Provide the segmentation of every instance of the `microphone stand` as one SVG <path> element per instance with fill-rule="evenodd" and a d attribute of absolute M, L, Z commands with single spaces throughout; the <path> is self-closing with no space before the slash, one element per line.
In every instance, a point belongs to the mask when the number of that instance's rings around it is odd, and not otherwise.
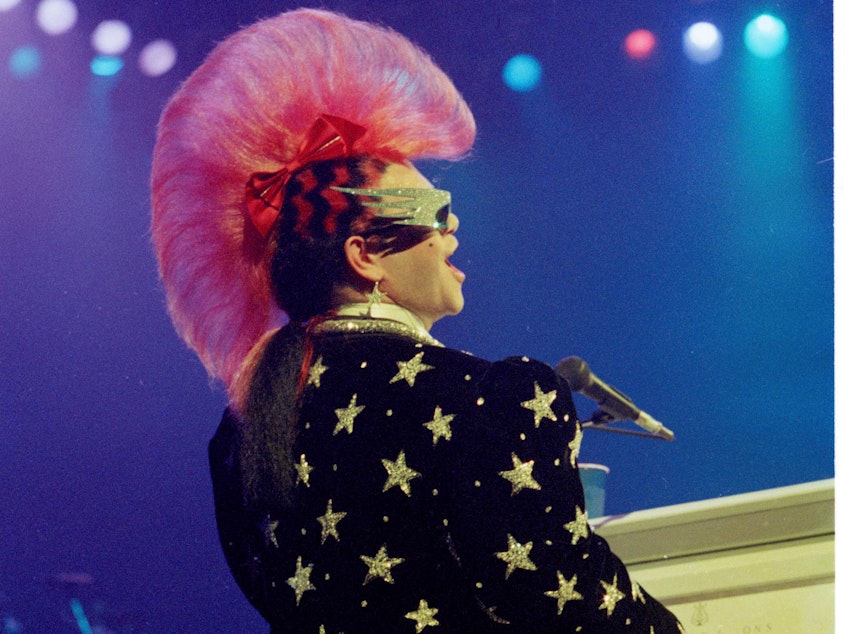
<path fill-rule="evenodd" d="M 581 425 L 582 429 L 592 429 L 600 431 L 647 438 L 666 441 L 667 439 L 652 433 L 609 427 L 608 425 L 619 420 L 601 409 L 597 409 L 587 421 L 582 421 Z"/>

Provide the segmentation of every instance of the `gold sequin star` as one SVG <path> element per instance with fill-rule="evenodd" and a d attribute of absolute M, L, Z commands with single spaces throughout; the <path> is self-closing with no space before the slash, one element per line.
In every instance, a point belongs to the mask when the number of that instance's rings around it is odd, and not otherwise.
<path fill-rule="evenodd" d="M 294 465 L 297 475 L 295 485 L 297 485 L 301 482 L 307 486 L 305 487 L 310 487 L 310 473 L 314 468 L 307 463 L 305 454 L 300 454 L 300 462 Z"/>
<path fill-rule="evenodd" d="M 625 594 L 618 590 L 617 585 L 617 574 L 614 574 L 613 583 L 608 583 L 602 580 L 599 580 L 605 591 L 599 609 L 606 609 L 609 617 L 611 616 L 618 602 L 625 597 Z"/>
<path fill-rule="evenodd" d="M 368 307 L 376 306 L 380 306 L 382 303 L 382 298 L 388 294 L 379 290 L 379 282 L 377 281 L 374 286 L 373 290 L 369 293 L 366 294 L 368 302 Z"/>
<path fill-rule="evenodd" d="M 573 468 L 576 466 L 576 462 L 580 452 L 580 449 L 583 437 L 583 432 L 580 424 L 576 422 L 576 432 L 573 440 L 568 443 L 568 447 L 570 451 L 570 463 Z"/>
<path fill-rule="evenodd" d="M 397 362 L 397 366 L 399 367 L 399 371 L 394 377 L 390 379 L 389 383 L 393 383 L 405 379 L 410 387 L 414 386 L 417 375 L 422 372 L 433 369 L 434 367 L 422 363 L 424 352 L 420 352 L 411 359 L 405 362 L 401 361 Z"/>
<path fill-rule="evenodd" d="M 551 407 L 552 402 L 556 399 L 556 390 L 552 390 L 547 393 L 543 392 L 536 381 L 534 383 L 534 390 L 535 394 L 534 398 L 521 403 L 522 407 L 533 411 L 535 428 L 539 427 L 540 423 L 545 417 L 553 421 L 557 421 L 557 418 Z"/>
<path fill-rule="evenodd" d="M 541 487 L 532 476 L 534 461 L 521 462 L 516 453 L 511 454 L 513 466 L 512 470 L 497 472 L 500 476 L 510 482 L 512 486 L 512 496 L 526 488 L 536 490 L 541 490 Z"/>
<path fill-rule="evenodd" d="M 410 480 L 421 476 L 421 474 L 407 466 L 404 450 L 401 450 L 395 462 L 386 459 L 382 459 L 382 463 L 388 474 L 388 477 L 383 488 L 384 493 L 394 486 L 398 486 L 406 496 L 410 497 Z"/>
<path fill-rule="evenodd" d="M 561 572 L 557 570 L 557 578 L 559 585 L 558 589 L 545 592 L 544 595 L 557 600 L 557 614 L 560 615 L 565 604 L 569 601 L 583 600 L 583 596 L 575 590 L 577 579 L 577 575 L 573 575 L 572 579 L 567 580 Z"/>
<path fill-rule="evenodd" d="M 338 419 L 338 422 L 332 434 L 337 435 L 341 429 L 346 430 L 350 435 L 353 431 L 354 418 L 365 409 L 365 406 L 357 406 L 357 394 L 356 392 L 353 396 L 347 408 L 335 409 L 335 413 Z"/>
<path fill-rule="evenodd" d="M 279 544 L 276 537 L 275 532 L 279 525 L 279 520 L 271 520 L 269 514 L 264 520 L 262 524 L 262 529 L 265 539 L 265 545 L 269 545 L 272 544 L 275 548 L 279 548 Z"/>
<path fill-rule="evenodd" d="M 444 438 L 448 441 L 451 440 L 452 431 L 450 424 L 456 415 L 443 415 L 440 406 L 436 406 L 432 420 L 423 425 L 432 432 L 433 438 L 433 445 L 435 446 L 440 438 Z"/>
<path fill-rule="evenodd" d="M 310 564 L 303 569 L 301 557 L 297 557 L 296 570 L 293 576 L 287 579 L 286 582 L 294 591 L 296 596 L 296 604 L 299 605 L 302 595 L 309 590 L 317 590 L 310 580 L 310 575 L 313 569 L 313 564 Z"/>
<path fill-rule="evenodd" d="M 322 374 L 328 370 L 328 367 L 323 364 L 323 358 L 321 355 L 311 366 L 308 371 L 307 386 L 313 385 L 318 388 L 320 387 L 320 382 Z"/>
<path fill-rule="evenodd" d="M 329 498 L 325 515 L 318 517 L 317 520 L 321 525 L 322 529 L 321 534 L 321 544 L 325 543 L 326 539 L 330 536 L 334 537 L 337 541 L 341 540 L 337 531 L 337 524 L 348 514 L 345 512 L 333 512 L 332 507 L 332 500 Z"/>
<path fill-rule="evenodd" d="M 580 538 L 587 538 L 589 534 L 587 519 L 587 515 L 580 507 L 576 505 L 575 510 L 575 519 L 564 526 L 572 535 L 571 545 L 576 545 Z"/>
<path fill-rule="evenodd" d="M 405 561 L 404 558 L 392 558 L 387 555 L 386 544 L 379 549 L 374 557 L 360 556 L 360 559 L 368 566 L 368 571 L 363 583 L 365 585 L 374 579 L 380 578 L 388 583 L 393 584 L 394 580 L 392 576 L 391 569 L 395 566 Z"/>
<path fill-rule="evenodd" d="M 507 534 L 509 550 L 495 553 L 497 557 L 507 563 L 507 569 L 505 573 L 505 578 L 508 579 L 511 573 L 518 568 L 525 570 L 533 571 L 537 569 L 536 565 L 529 559 L 529 555 L 533 546 L 533 542 L 528 542 L 524 545 L 517 542 L 511 534 Z"/>
<path fill-rule="evenodd" d="M 428 606 L 427 601 L 421 599 L 417 610 L 409 612 L 404 616 L 408 619 L 416 622 L 415 629 L 418 634 L 426 627 L 433 627 L 439 625 L 439 621 L 434 618 L 439 610 Z"/>
<path fill-rule="evenodd" d="M 637 601 L 637 600 L 644 604 L 647 602 L 638 583 L 632 580 L 632 600 Z"/>

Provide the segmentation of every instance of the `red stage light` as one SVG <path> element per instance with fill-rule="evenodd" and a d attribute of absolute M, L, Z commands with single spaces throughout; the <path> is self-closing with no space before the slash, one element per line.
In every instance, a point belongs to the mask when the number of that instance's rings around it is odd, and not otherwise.
<path fill-rule="evenodd" d="M 656 47 L 657 40 L 653 33 L 646 29 L 639 29 L 632 32 L 625 38 L 624 45 L 625 53 L 631 58 L 637 60 L 643 60 L 649 58 L 653 53 Z"/>

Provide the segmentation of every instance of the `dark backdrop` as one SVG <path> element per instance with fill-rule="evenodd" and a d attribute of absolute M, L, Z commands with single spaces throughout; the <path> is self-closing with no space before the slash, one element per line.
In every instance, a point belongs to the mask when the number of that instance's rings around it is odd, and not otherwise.
<path fill-rule="evenodd" d="M 379 3 L 327 0 L 320 5 L 392 26 L 425 47 L 461 89 L 479 121 L 478 141 L 472 157 L 461 165 L 423 167 L 439 186 L 452 190 L 462 243 L 454 262 L 467 272 L 467 307 L 460 316 L 437 323 L 433 333 L 446 343 L 488 358 L 525 353 L 553 364 L 573 353 L 677 433 L 675 444 L 592 431 L 583 439 L 582 460 L 609 465 L 607 512 L 614 514 L 827 478 L 833 475 L 832 7 L 830 1 L 685 1 L 601 2 L 538 0 L 405 0 Z M 148 173 L 156 120 L 165 100 L 217 42 L 238 27 L 295 5 L 264 0 L 184 2 L 81 0 L 79 22 L 72 32 L 51 39 L 32 27 L 33 0 L 26 1 L 0 16 L 0 59 L 22 44 L 36 44 L 44 52 L 42 73 L 23 81 L 0 68 L 0 405 L 0 610 L 7 632 L 74 632 L 69 599 L 79 597 L 90 619 L 118 632 L 260 632 L 265 630 L 230 580 L 216 538 L 205 452 L 225 399 L 174 334 L 164 309 L 148 235 Z M 124 71 L 112 79 L 91 77 L 89 33 L 104 18 L 124 18 L 137 34 Z M 751 60 L 740 42 L 744 23 L 766 8 L 783 19 L 791 32 L 785 54 L 767 62 Z M 685 26 L 703 18 L 718 24 L 725 36 L 725 54 L 713 64 L 698 67 L 684 59 L 679 39 Z M 181 55 L 175 70 L 158 79 L 143 78 L 133 64 L 141 45 L 158 36 L 175 40 Z M 535 91 L 517 95 L 502 84 L 500 70 L 510 55 L 532 53 L 545 65 L 542 83 Z M 624 35 L 638 27 L 651 28 L 659 38 L 658 54 L 647 63 L 632 63 L 619 50 Z M 86 573 L 76 586 L 57 583 L 55 574 Z M 577 401 L 583 417 L 593 411 L 587 400 Z"/>

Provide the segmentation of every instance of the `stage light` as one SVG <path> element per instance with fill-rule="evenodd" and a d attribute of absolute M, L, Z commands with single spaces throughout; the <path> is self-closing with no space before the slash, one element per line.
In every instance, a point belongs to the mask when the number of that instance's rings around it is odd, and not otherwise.
<path fill-rule="evenodd" d="M 653 33 L 646 29 L 638 29 L 628 34 L 624 41 L 624 51 L 631 59 L 640 60 L 645 60 L 652 56 L 655 50 L 657 41 Z"/>
<path fill-rule="evenodd" d="M 70 0 L 43 0 L 39 4 L 36 11 L 36 21 L 41 29 L 48 34 L 53 35 L 63 34 L 73 28 L 76 23 L 78 15 L 78 11 L 76 5 Z"/>
<path fill-rule="evenodd" d="M 91 62 L 90 66 L 92 74 L 103 77 L 107 77 L 115 75 L 122 69 L 124 64 L 123 61 L 120 57 L 105 55 L 97 55 Z"/>
<path fill-rule="evenodd" d="M 533 56 L 526 54 L 518 54 L 510 59 L 503 68 L 502 75 L 504 83 L 511 89 L 518 92 L 525 92 L 533 90 L 539 84 L 542 74 L 542 67 L 539 61 Z"/>
<path fill-rule="evenodd" d="M 709 22 L 699 22 L 689 27 L 683 34 L 683 49 L 688 58 L 695 63 L 706 64 L 714 61 L 721 56 L 723 49 L 723 37 L 718 28 Z"/>
<path fill-rule="evenodd" d="M 41 67 L 41 54 L 39 50 L 33 46 L 27 45 L 23 45 L 14 50 L 9 59 L 9 70 L 15 77 L 23 79 L 37 74 Z"/>
<path fill-rule="evenodd" d="M 138 63 L 140 70 L 146 75 L 152 77 L 158 77 L 168 72 L 175 65 L 177 54 L 175 46 L 167 40 L 160 39 L 151 42 L 144 46 L 140 53 Z"/>
<path fill-rule="evenodd" d="M 19 4 L 21 0 L 0 0 L 0 11 L 6 11 L 11 9 Z"/>
<path fill-rule="evenodd" d="M 92 33 L 91 38 L 91 42 L 94 49 L 99 53 L 103 55 L 110 56 L 120 55 L 128 49 L 131 43 L 132 37 L 132 33 L 130 28 L 126 23 L 119 20 L 106 20 L 99 23 Z"/>
<path fill-rule="evenodd" d="M 763 14 L 748 23 L 744 32 L 744 41 L 748 50 L 757 57 L 767 59 L 776 57 L 784 50 L 788 42 L 788 34 L 785 24 L 778 18 L 768 14 Z"/>

